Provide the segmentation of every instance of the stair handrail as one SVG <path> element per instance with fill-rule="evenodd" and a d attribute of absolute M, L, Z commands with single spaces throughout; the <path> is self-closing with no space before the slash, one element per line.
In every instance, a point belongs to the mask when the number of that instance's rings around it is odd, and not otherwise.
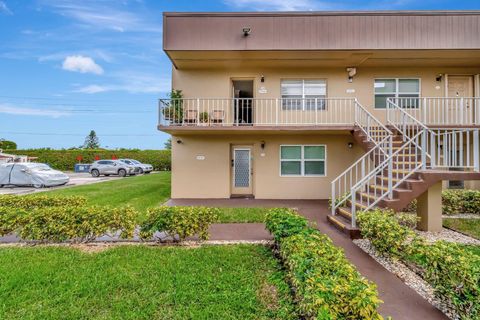
<path fill-rule="evenodd" d="M 392 149 L 393 136 L 386 136 L 370 150 L 357 160 L 353 164 L 334 179 L 331 183 L 331 211 L 332 215 L 336 215 L 336 210 L 351 197 L 351 186 L 355 184 L 359 181 L 375 168 L 375 163 L 382 163 L 382 158 L 386 158 L 385 149 Z M 343 182 L 343 189 L 342 186 L 342 180 Z M 349 183 L 347 188 L 347 182 Z"/>
<path fill-rule="evenodd" d="M 351 203 L 352 227 L 356 227 L 356 193 L 367 186 L 368 182 L 379 177 L 381 181 L 383 181 L 382 177 L 386 176 L 388 187 L 384 187 L 384 182 L 381 183 L 380 196 L 377 196 L 377 190 L 375 187 L 375 198 L 373 201 L 367 200 L 367 206 L 362 210 L 366 211 L 372 209 L 376 204 L 387 196 L 392 196 L 393 190 L 397 187 L 423 166 L 422 161 L 417 165 L 403 165 L 403 169 L 408 169 L 406 174 L 400 175 L 397 167 L 396 181 L 394 185 L 393 180 L 393 162 L 399 163 L 398 159 L 400 155 L 405 159 L 405 150 L 414 146 L 414 155 L 416 160 L 418 156 L 418 153 L 422 151 L 418 149 L 418 139 L 426 140 L 427 131 L 423 130 L 418 132 L 415 136 L 411 138 L 396 151 L 393 153 L 361 180 L 351 188 Z M 386 174 L 382 174 L 382 172 L 386 172 Z"/>
<path fill-rule="evenodd" d="M 331 182 L 331 205 L 332 215 L 336 215 L 336 209 L 351 197 L 351 186 L 357 182 L 374 169 L 375 165 L 391 154 L 393 139 L 393 134 L 387 127 L 362 106 L 360 102 L 355 97 L 355 123 L 365 135 L 368 141 L 374 142 L 374 147 L 355 162 Z M 372 128 L 379 128 L 380 134 L 372 135 Z M 347 179 L 350 184 L 347 186 Z M 342 179 L 343 181 L 343 189 L 342 186 Z"/>
<path fill-rule="evenodd" d="M 432 136 L 436 134 L 428 128 L 425 124 L 413 116 L 408 113 L 390 98 L 387 98 L 387 123 L 389 124 L 401 133 L 404 139 L 404 141 L 413 139 L 411 138 L 421 131 L 425 132 L 420 143 L 415 145 L 422 151 L 421 155 L 422 163 L 422 169 L 426 170 L 427 166 L 427 158 L 432 159 L 427 147 L 428 141 L 428 135 Z M 400 115 L 399 124 L 392 120 L 392 116 L 396 110 Z"/>
<path fill-rule="evenodd" d="M 367 141 L 372 141 L 375 145 L 379 145 L 383 138 L 387 136 L 393 136 L 393 133 L 381 122 L 375 117 L 366 109 L 362 105 L 355 97 L 355 123 L 364 133 L 367 137 Z M 377 127 L 384 131 L 382 133 L 379 137 L 372 135 L 371 129 Z"/>

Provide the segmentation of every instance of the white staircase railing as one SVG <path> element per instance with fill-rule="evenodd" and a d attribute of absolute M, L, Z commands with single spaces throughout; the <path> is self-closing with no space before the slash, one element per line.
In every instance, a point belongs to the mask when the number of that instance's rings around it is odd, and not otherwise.
<path fill-rule="evenodd" d="M 359 159 L 331 182 L 331 211 L 332 215 L 336 215 L 336 210 L 352 197 L 351 187 L 363 179 L 367 175 L 375 169 L 376 164 L 380 163 L 391 154 L 392 146 L 392 132 L 369 112 L 356 100 L 355 103 L 355 123 L 360 129 L 365 136 L 368 142 L 372 142 L 375 146 Z"/>
<path fill-rule="evenodd" d="M 338 208 L 350 201 L 350 210 L 352 227 L 356 227 L 356 209 L 369 210 L 387 197 L 392 198 L 393 191 L 418 171 L 429 169 L 471 169 L 480 173 L 480 161 L 479 128 L 464 128 L 460 129 L 442 128 L 431 129 L 416 117 L 421 116 L 425 119 L 437 119 L 436 115 L 429 115 L 428 99 L 420 98 L 387 98 L 387 123 L 399 133 L 403 139 L 400 145 L 394 146 L 393 135 L 384 125 L 378 126 L 377 120 L 359 104 L 355 111 L 355 123 L 375 146 L 340 175 L 332 183 L 332 215 L 335 215 Z M 442 125 L 454 125 L 458 127 L 465 126 L 466 122 L 470 125 L 476 125 L 480 123 L 474 119 L 479 117 L 480 109 L 465 116 L 459 116 L 455 118 L 458 122 L 454 124 L 451 120 L 443 121 Z M 419 102 L 423 101 L 423 109 L 418 110 L 413 101 Z M 445 100 L 442 105 L 444 109 L 455 100 Z M 472 100 L 471 106 L 477 108 L 478 102 Z M 463 106 L 464 100 L 460 100 L 459 104 Z"/>
<path fill-rule="evenodd" d="M 422 168 L 422 162 L 418 159 L 424 152 L 418 147 L 426 134 L 426 131 L 420 131 L 401 146 L 360 181 L 351 188 L 351 204 L 352 226 L 356 228 L 356 214 L 357 206 L 361 207 L 361 210 L 370 210 L 382 200 L 388 197 L 392 198 L 393 190 L 399 186 L 413 174 Z M 393 170 L 393 163 L 397 165 Z"/>
<path fill-rule="evenodd" d="M 423 123 L 428 126 L 454 126 L 459 127 L 467 125 L 480 125 L 480 97 L 403 97 L 401 98 L 389 98 L 393 101 L 401 108 Z"/>

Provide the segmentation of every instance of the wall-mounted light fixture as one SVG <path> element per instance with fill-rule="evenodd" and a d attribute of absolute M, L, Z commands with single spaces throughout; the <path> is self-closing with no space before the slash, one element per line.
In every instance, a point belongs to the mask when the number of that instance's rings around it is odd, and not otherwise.
<path fill-rule="evenodd" d="M 265 78 L 263 74 L 262 74 L 260 78 L 260 80 L 263 84 L 265 82 Z"/>
<path fill-rule="evenodd" d="M 265 141 L 262 140 L 261 142 L 261 146 L 260 144 L 262 150 L 266 149 L 265 148 L 265 144 L 266 145 Z"/>
<path fill-rule="evenodd" d="M 443 76 L 442 74 L 438 74 L 436 77 L 436 81 L 439 82 L 443 81 L 442 80 Z"/>
<path fill-rule="evenodd" d="M 356 74 L 357 72 L 356 67 L 349 67 L 347 68 L 346 69 L 346 70 L 348 74 L 348 81 L 349 83 L 353 82 L 353 78 Z"/>
<path fill-rule="evenodd" d="M 243 34 L 245 37 L 249 36 L 251 32 L 251 28 L 249 27 L 244 27 L 242 30 Z"/>
<path fill-rule="evenodd" d="M 180 139 L 179 138 L 176 142 L 178 143 L 176 144 L 181 144 L 184 142 Z"/>
<path fill-rule="evenodd" d="M 348 148 L 351 149 L 353 148 L 353 142 L 349 142 L 348 144 Z"/>

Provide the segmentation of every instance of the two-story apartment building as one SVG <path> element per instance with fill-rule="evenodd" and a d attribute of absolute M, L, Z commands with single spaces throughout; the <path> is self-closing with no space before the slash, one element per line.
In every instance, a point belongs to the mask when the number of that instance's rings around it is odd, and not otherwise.
<path fill-rule="evenodd" d="M 335 199 L 332 214 L 333 223 L 355 225 L 355 211 L 379 205 L 399 209 L 412 199 L 423 195 L 433 209 L 427 190 L 438 182 L 477 187 L 479 178 L 480 72 L 480 11 L 421 12 L 415 11 L 386 12 L 217 13 L 164 13 L 164 49 L 172 63 L 172 88 L 182 92 L 173 98 L 160 100 L 158 129 L 172 134 L 172 198 L 224 198 L 247 196 L 259 199 Z"/>

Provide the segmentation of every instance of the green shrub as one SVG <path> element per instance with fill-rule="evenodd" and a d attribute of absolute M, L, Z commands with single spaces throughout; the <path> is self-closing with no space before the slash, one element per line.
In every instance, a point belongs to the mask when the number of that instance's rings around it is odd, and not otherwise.
<path fill-rule="evenodd" d="M 390 255 L 397 258 L 402 257 L 411 240 L 416 238 L 414 231 L 407 227 L 401 225 L 395 216 L 395 212 L 388 210 L 377 209 L 366 212 L 361 212 L 357 215 L 357 219 L 362 236 L 370 240 L 372 244 L 380 253 Z"/>
<path fill-rule="evenodd" d="M 430 283 L 433 287 L 437 296 L 447 298 L 454 307 L 462 319 L 480 319 L 480 257 L 466 250 L 459 245 L 451 242 L 438 241 L 430 245 L 426 244 L 420 245 L 415 248 L 416 254 L 411 260 L 422 268 L 425 280 Z"/>
<path fill-rule="evenodd" d="M 358 218 L 362 236 L 369 239 L 373 245 L 378 251 L 414 264 L 422 270 L 423 277 L 434 289 L 435 295 L 444 300 L 448 300 L 462 319 L 480 319 L 480 257 L 475 255 L 456 244 L 438 241 L 430 245 L 416 235 L 407 226 L 402 226 L 390 211 L 375 210 L 373 211 L 359 213 Z"/>
<path fill-rule="evenodd" d="M 442 191 L 442 212 L 447 215 L 452 214 L 459 214 L 463 213 L 480 214 L 480 190 L 470 190 L 446 190 Z M 404 211 L 409 212 L 415 212 L 417 207 L 417 200 L 413 200 L 407 207 Z"/>
<path fill-rule="evenodd" d="M 132 158 L 144 163 L 152 164 L 155 170 L 171 170 L 171 150 L 140 150 L 134 149 L 106 150 L 102 149 L 96 150 L 85 149 L 71 150 L 32 149 L 31 149 L 26 150 L 9 150 L 10 153 L 25 155 L 34 157 L 38 157 L 37 162 L 47 163 L 53 168 L 60 170 L 67 170 L 73 171 L 75 164 L 78 163 L 77 157 L 81 156 L 82 158 L 81 163 L 92 163 L 95 159 L 97 157 L 101 159 L 124 158 Z"/>
<path fill-rule="evenodd" d="M 287 237 L 302 231 L 308 226 L 308 222 L 306 218 L 297 214 L 294 210 L 281 208 L 275 208 L 277 209 L 272 209 L 267 212 L 265 220 L 266 225 L 266 229 L 273 235 L 275 240 L 278 241 L 282 238 Z"/>
<path fill-rule="evenodd" d="M 0 206 L 0 237 L 10 234 L 14 233 L 23 223 L 24 219 L 27 215 L 26 211 L 22 209 L 18 209 L 10 207 L 6 207 Z"/>
<path fill-rule="evenodd" d="M 308 227 L 306 219 L 298 215 L 293 210 L 285 209 L 272 209 L 267 216 L 266 221 L 267 228 L 273 235 L 279 248 L 279 253 L 286 268 L 288 277 L 293 287 L 300 313 L 304 319 L 382 319 L 377 310 L 380 303 L 375 285 L 362 277 L 354 267 L 346 258 L 342 250 L 333 245 L 332 241 L 325 235 L 321 234 L 318 230 Z"/>
<path fill-rule="evenodd" d="M 462 213 L 463 211 L 463 204 L 461 192 L 454 190 L 444 190 L 442 193 L 442 213 L 445 214 L 451 214 Z"/>
<path fill-rule="evenodd" d="M 0 206 L 5 207 L 10 207 L 20 209 L 29 209 L 49 207 L 68 206 L 82 206 L 86 205 L 87 200 L 83 197 L 79 196 L 59 196 L 37 195 L 26 195 L 22 196 L 10 195 L 0 195 Z"/>
<path fill-rule="evenodd" d="M 62 206 L 60 207 L 48 207 L 36 208 L 28 210 L 9 207 L 0 207 L 0 232 L 4 235 L 9 233 L 16 232 L 23 240 L 34 240 L 44 242 L 61 242 L 69 240 L 76 242 L 89 242 L 100 236 L 107 234 L 119 233 L 120 238 L 132 238 L 138 214 L 132 207 L 115 208 L 95 206 L 88 207 L 82 206 Z"/>
<path fill-rule="evenodd" d="M 465 213 L 480 214 L 480 191 L 478 190 L 461 190 L 463 191 L 458 191 L 461 195 L 461 209 L 458 213 Z"/>
<path fill-rule="evenodd" d="M 180 242 L 191 236 L 198 235 L 201 240 L 208 240 L 209 236 L 208 229 L 211 224 L 217 221 L 220 212 L 218 208 L 194 207 L 176 207 L 163 206 L 155 208 L 149 209 L 147 213 L 147 218 L 141 226 L 140 238 L 145 239 L 151 239 L 155 232 L 164 232 L 175 240 L 177 236 Z"/>

